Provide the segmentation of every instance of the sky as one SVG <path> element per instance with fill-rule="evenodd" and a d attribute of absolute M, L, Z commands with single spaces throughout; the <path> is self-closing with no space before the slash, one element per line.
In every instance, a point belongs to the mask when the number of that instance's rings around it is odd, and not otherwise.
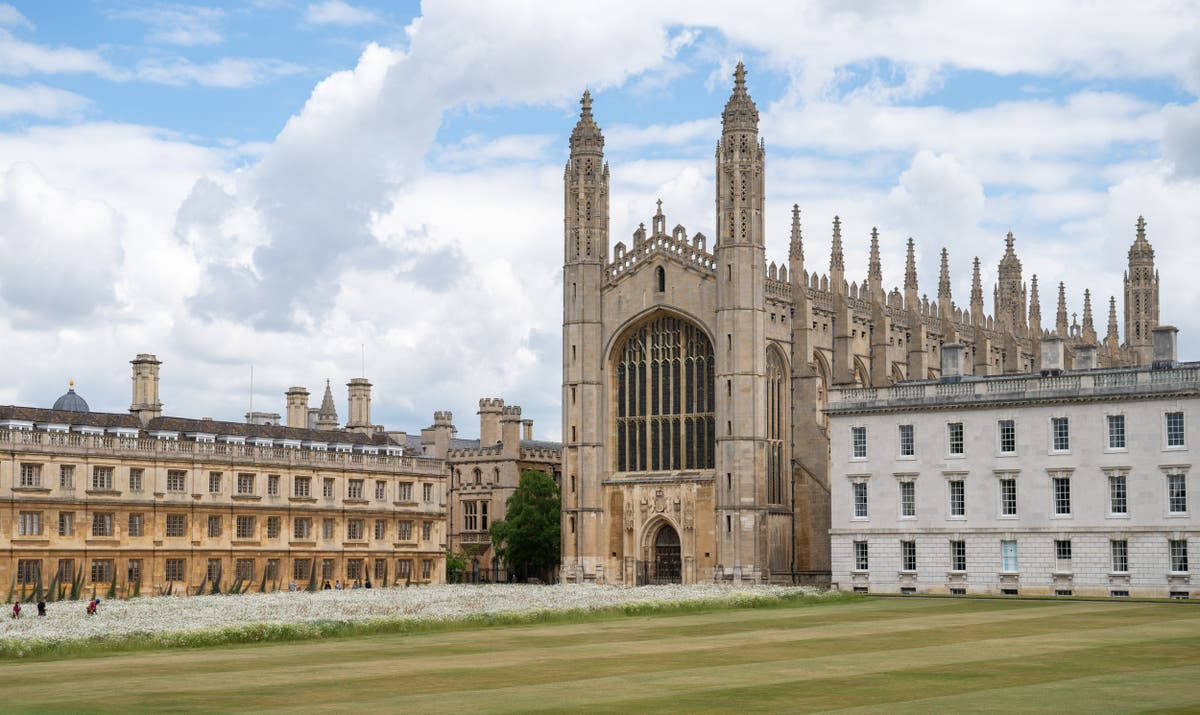
<path fill-rule="evenodd" d="M 921 292 L 936 295 L 938 253 L 948 248 L 956 303 L 968 304 L 971 259 L 982 259 L 987 306 L 1006 232 L 1013 231 L 1026 278 L 1038 274 L 1044 323 L 1052 326 L 1057 282 L 1065 281 L 1069 312 L 1081 313 L 1084 289 L 1091 289 L 1098 332 L 1106 332 L 1108 296 L 1118 296 L 1136 219 L 1144 214 L 1161 275 L 1161 321 L 1179 326 L 1181 359 L 1200 359 L 1200 248 L 1200 3 L 778 2 L 370 2 L 268 0 L 215 4 L 62 2 L 0 3 L 0 357 L 6 368 L 0 403 L 49 406 L 72 379 L 94 410 L 125 411 L 130 402 L 130 358 L 148 351 L 161 359 L 160 396 L 168 415 L 240 420 L 249 407 L 283 413 L 285 389 L 308 386 L 314 407 L 328 378 L 344 420 L 347 379 L 365 374 L 374 384 L 372 421 L 412 433 L 431 423 L 433 410 L 453 410 L 462 437 L 478 435 L 477 399 L 496 396 L 522 406 L 539 439 L 560 438 L 562 172 L 582 90 L 591 90 L 612 174 L 611 241 L 625 240 L 662 202 L 668 223 L 713 236 L 713 149 L 735 62 L 744 60 L 767 148 L 767 259 L 785 261 L 792 203 L 801 207 L 808 268 L 827 271 L 832 217 L 841 215 L 848 277 L 865 276 L 869 233 L 880 229 L 885 287 L 902 284 L 905 240 L 916 240 Z"/>

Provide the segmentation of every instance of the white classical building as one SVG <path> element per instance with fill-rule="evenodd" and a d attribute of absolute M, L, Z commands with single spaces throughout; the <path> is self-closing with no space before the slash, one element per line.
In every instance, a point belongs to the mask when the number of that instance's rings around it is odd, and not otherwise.
<path fill-rule="evenodd" d="M 1095 369 L 1094 347 L 1074 350 L 1072 370 L 1064 370 L 1064 341 L 1050 336 L 1041 342 L 1041 372 L 1022 375 L 965 376 L 962 345 L 943 345 L 941 378 L 897 383 L 890 387 L 830 390 L 832 581 L 844 590 L 897 593 L 1014 594 L 1186 597 L 1200 594 L 1191 581 L 1190 542 L 1200 546 L 1191 449 L 1200 446 L 1195 426 L 1200 418 L 1200 363 L 1175 363 L 1176 329 L 1155 327 L 1153 364 L 1132 368 Z"/>

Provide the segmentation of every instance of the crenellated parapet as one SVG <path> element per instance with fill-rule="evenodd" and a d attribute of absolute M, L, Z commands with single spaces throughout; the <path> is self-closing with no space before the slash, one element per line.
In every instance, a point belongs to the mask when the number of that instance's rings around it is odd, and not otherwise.
<path fill-rule="evenodd" d="M 715 271 L 715 258 L 708 250 L 707 239 L 701 232 L 689 237 L 684 226 L 678 225 L 668 234 L 665 230 L 665 221 L 659 200 L 659 211 L 652 220 L 652 231 L 648 236 L 644 223 L 633 233 L 631 248 L 619 241 L 614 247 L 612 261 L 605 265 L 605 275 L 608 283 L 615 283 L 637 266 L 654 257 L 666 257 L 675 259 L 687 266 L 711 273 Z"/>

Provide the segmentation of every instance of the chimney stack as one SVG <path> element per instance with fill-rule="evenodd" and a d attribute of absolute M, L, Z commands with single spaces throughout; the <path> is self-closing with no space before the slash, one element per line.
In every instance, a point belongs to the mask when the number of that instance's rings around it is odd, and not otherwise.
<path fill-rule="evenodd" d="M 1178 328 L 1168 325 L 1161 325 L 1152 329 L 1153 357 L 1152 369 L 1168 369 L 1174 367 L 1177 359 Z"/>
<path fill-rule="evenodd" d="M 369 434 L 373 433 L 373 427 L 370 419 L 371 383 L 365 378 L 353 378 L 347 383 L 349 403 L 348 418 L 346 425 L 347 429 Z"/>
<path fill-rule="evenodd" d="M 1040 342 L 1040 366 L 1042 375 L 1058 375 L 1065 367 L 1065 344 L 1063 338 L 1057 335 L 1051 335 Z"/>
<path fill-rule="evenodd" d="M 522 419 L 523 434 L 522 439 L 528 441 L 533 439 L 533 419 Z"/>
<path fill-rule="evenodd" d="M 130 412 L 139 418 L 144 427 L 152 419 L 162 415 L 162 405 L 159 399 L 159 367 L 161 363 L 154 354 L 138 354 L 135 359 L 131 361 L 133 367 L 132 374 L 132 398 Z"/>
<path fill-rule="evenodd" d="M 259 411 L 250 411 L 245 414 L 245 419 L 247 424 L 271 426 L 280 426 L 281 414 Z"/>
<path fill-rule="evenodd" d="M 453 414 L 449 411 L 434 411 L 434 423 L 429 427 L 421 430 L 421 442 L 424 455 L 440 459 L 446 458 L 450 443 L 456 433 L 453 423 Z"/>
<path fill-rule="evenodd" d="M 309 392 L 303 386 L 294 386 L 289 388 L 285 394 L 286 400 L 286 426 L 293 428 L 309 428 L 308 405 Z"/>
<path fill-rule="evenodd" d="M 942 345 L 941 352 L 941 378 L 957 380 L 961 378 L 964 374 L 965 346 L 959 343 L 948 343 Z"/>

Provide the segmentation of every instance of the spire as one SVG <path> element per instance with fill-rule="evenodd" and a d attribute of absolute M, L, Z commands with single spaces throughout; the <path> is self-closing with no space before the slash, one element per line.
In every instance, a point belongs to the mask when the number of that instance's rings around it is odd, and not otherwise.
<path fill-rule="evenodd" d="M 1128 251 L 1128 265 L 1124 280 L 1124 305 L 1125 319 L 1124 332 L 1126 344 L 1134 349 L 1139 364 L 1149 364 L 1153 355 L 1152 340 L 1152 330 L 1158 325 L 1159 311 L 1159 277 L 1154 265 L 1154 251 L 1146 236 L 1146 222 L 1143 216 L 1138 216 L 1135 239 Z"/>
<path fill-rule="evenodd" d="M 1036 274 L 1031 276 L 1030 292 L 1029 315 L 1029 327 L 1031 332 L 1031 336 L 1035 339 L 1039 339 L 1041 335 L 1041 323 L 1040 300 L 1038 288 L 1038 280 Z"/>
<path fill-rule="evenodd" d="M 917 308 L 918 292 L 918 283 L 915 259 L 915 248 L 913 239 L 910 235 L 907 240 L 906 251 L 905 273 L 904 286 L 906 307 L 913 310 Z"/>
<path fill-rule="evenodd" d="M 1090 289 L 1085 289 L 1084 295 L 1083 314 L 1082 335 L 1086 342 L 1091 343 L 1096 342 L 1096 332 L 1094 326 L 1093 316 L 1091 302 Z"/>
<path fill-rule="evenodd" d="M 745 83 L 746 71 L 743 63 L 739 60 L 733 75 L 735 79 L 734 88 L 722 114 L 723 132 L 726 134 L 739 131 L 748 131 L 757 133 L 759 115 L 755 104 L 748 94 Z"/>
<path fill-rule="evenodd" d="M 947 248 L 943 247 L 941 251 L 939 279 L 938 294 L 938 304 L 940 313 L 943 318 L 948 318 L 952 317 L 952 298 Z"/>
<path fill-rule="evenodd" d="M 585 90 L 580 100 L 581 108 L 580 117 L 570 137 L 570 147 L 572 156 L 587 154 L 602 155 L 604 140 L 600 129 L 595 122 L 592 113 L 592 99 L 589 91 Z"/>
<path fill-rule="evenodd" d="M 338 425 L 338 419 L 331 389 L 330 381 L 327 378 L 327 382 L 321 406 L 319 409 L 316 423 L 317 429 L 336 429 Z"/>
<path fill-rule="evenodd" d="M 798 204 L 794 204 L 792 211 L 792 220 L 789 250 L 789 258 L 792 259 L 793 265 L 790 269 L 794 274 L 803 269 L 803 263 L 804 259 L 800 215 L 800 211 Z"/>
<path fill-rule="evenodd" d="M 1119 346 L 1119 338 L 1117 314 L 1115 296 L 1110 296 L 1108 322 L 1105 343 L 1111 352 L 1115 352 Z"/>
<path fill-rule="evenodd" d="M 831 290 L 836 293 L 843 290 L 842 284 L 844 280 L 844 260 L 841 236 L 841 227 L 840 218 L 835 215 L 833 222 L 833 230 L 830 261 L 830 272 Z"/>
<path fill-rule="evenodd" d="M 977 255 L 973 260 L 973 271 L 972 278 L 971 299 L 970 297 L 972 319 L 975 324 L 979 325 L 983 325 L 983 295 L 981 279 L 980 261 Z"/>
<path fill-rule="evenodd" d="M 1065 292 L 1065 284 L 1061 281 L 1058 288 L 1058 298 L 1056 318 L 1056 333 L 1059 337 L 1068 338 L 1068 328 Z"/>
<path fill-rule="evenodd" d="M 868 275 L 869 297 L 873 300 L 883 302 L 882 276 L 879 243 L 879 236 L 877 227 L 873 227 L 871 233 Z"/>

